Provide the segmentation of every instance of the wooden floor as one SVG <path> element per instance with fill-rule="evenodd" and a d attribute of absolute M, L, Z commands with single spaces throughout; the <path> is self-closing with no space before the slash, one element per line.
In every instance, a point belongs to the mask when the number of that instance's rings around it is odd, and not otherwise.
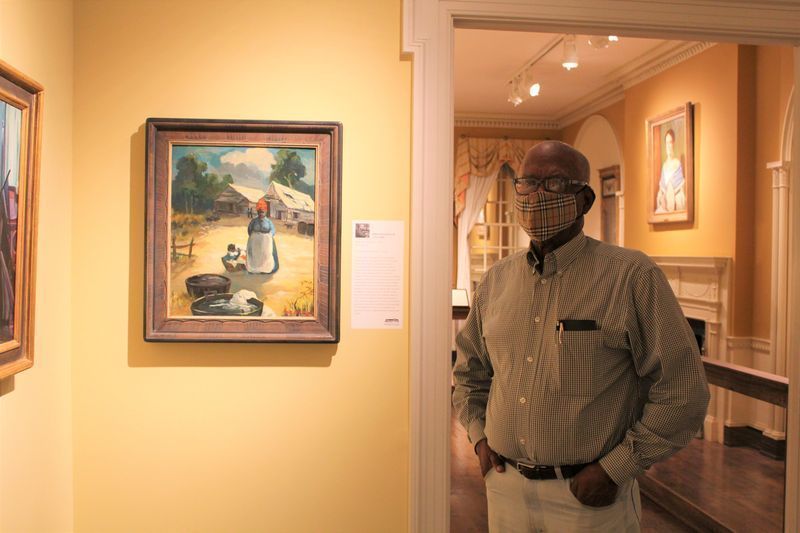
<path fill-rule="evenodd" d="M 695 439 L 687 448 L 663 462 L 653 466 L 647 474 L 694 504 L 729 530 L 747 532 L 778 532 L 783 530 L 784 486 L 785 461 L 771 459 L 751 448 L 725 446 L 721 444 Z"/>
<path fill-rule="evenodd" d="M 710 514 L 734 531 L 763 533 L 782 530 L 784 462 L 770 459 L 749 448 L 732 448 L 717 444 L 696 440 L 687 448 L 666 461 L 651 468 L 649 475 L 667 484 L 687 498 L 699 503 Z M 453 419 L 451 426 L 451 533 L 487 533 L 486 503 L 483 483 L 475 454 L 463 428 Z M 642 531 L 648 533 L 675 533 L 693 530 L 643 496 Z"/>

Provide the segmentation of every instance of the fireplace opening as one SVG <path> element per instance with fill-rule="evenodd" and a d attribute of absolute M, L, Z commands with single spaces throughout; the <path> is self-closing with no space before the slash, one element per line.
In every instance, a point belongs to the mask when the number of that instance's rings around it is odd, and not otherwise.
<path fill-rule="evenodd" d="M 705 321 L 697 319 L 691 318 L 686 318 L 694 334 L 697 344 L 699 350 L 702 355 L 706 355 L 706 346 L 705 339 L 706 325 Z"/>

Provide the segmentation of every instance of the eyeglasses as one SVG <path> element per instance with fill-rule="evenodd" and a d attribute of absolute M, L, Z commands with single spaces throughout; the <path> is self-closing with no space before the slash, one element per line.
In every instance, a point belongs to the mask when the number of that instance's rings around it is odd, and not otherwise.
<path fill-rule="evenodd" d="M 552 176 L 541 178 L 523 176 L 519 178 L 513 178 L 515 190 L 518 194 L 528 194 L 538 190 L 543 187 L 545 191 L 556 193 L 562 193 L 566 191 L 569 186 L 588 186 L 585 182 L 579 180 L 575 180 L 558 176 Z"/>

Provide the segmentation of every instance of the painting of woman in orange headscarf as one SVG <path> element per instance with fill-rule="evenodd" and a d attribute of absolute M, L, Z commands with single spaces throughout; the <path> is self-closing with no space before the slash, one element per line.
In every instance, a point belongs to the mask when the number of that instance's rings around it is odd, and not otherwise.
<path fill-rule="evenodd" d="M 277 271 L 279 266 L 277 247 L 274 241 L 276 230 L 274 223 L 267 217 L 268 202 L 262 197 L 257 203 L 256 208 L 257 215 L 248 225 L 247 257 L 246 261 L 247 271 L 252 274 L 271 274 Z"/>

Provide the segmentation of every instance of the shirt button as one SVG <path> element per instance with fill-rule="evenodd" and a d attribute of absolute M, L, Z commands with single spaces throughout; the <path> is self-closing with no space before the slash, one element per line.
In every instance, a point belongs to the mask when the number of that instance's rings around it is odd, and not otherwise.
<path fill-rule="evenodd" d="M 561 277 L 562 275 L 563 277 L 563 271 L 558 271 L 557 274 L 557 276 Z"/>
<path fill-rule="evenodd" d="M 527 358 L 528 363 L 529 362 L 533 362 L 533 357 L 529 356 Z"/>
<path fill-rule="evenodd" d="M 545 278 L 541 279 L 540 283 L 542 284 L 546 284 L 547 283 L 547 279 L 543 279 Z"/>
<path fill-rule="evenodd" d="M 522 397 L 523 398 L 519 398 L 521 399 L 519 400 L 521 404 L 525 404 L 526 402 L 526 398 Z"/>
<path fill-rule="evenodd" d="M 520 444 L 525 445 L 526 443 L 526 439 L 524 438 L 520 438 L 519 440 Z"/>
<path fill-rule="evenodd" d="M 534 321 L 534 322 L 539 323 L 541 319 L 540 318 L 539 316 L 535 316 Z"/>

